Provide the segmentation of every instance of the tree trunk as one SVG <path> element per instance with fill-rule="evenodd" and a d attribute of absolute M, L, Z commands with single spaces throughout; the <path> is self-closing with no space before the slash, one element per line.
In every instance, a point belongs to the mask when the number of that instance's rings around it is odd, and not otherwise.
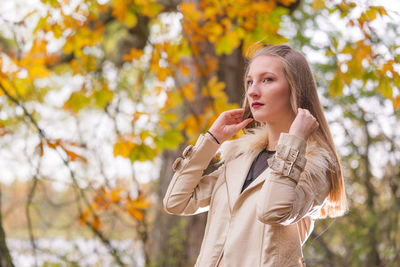
<path fill-rule="evenodd" d="M 180 217 L 166 214 L 162 207 L 162 201 L 169 183 L 173 175 L 173 172 L 171 167 L 175 159 L 180 156 L 186 145 L 182 145 L 177 151 L 165 151 L 162 156 L 162 165 L 158 182 L 155 189 L 158 198 L 155 209 L 156 213 L 152 231 L 150 249 L 151 253 L 150 266 L 163 266 L 185 267 L 194 265 L 200 250 L 206 223 L 207 213 L 203 213 L 187 217 Z M 231 103 L 240 103 L 243 96 L 243 83 L 244 61 L 240 47 L 228 56 L 221 56 L 219 59 L 219 69 L 217 74 L 220 81 L 225 82 L 226 86 L 225 91 Z"/>
<path fill-rule="evenodd" d="M 1 199 L 1 188 L 0 190 L 0 267 L 14 267 L 10 253 L 6 243 L 6 237 L 2 222 L 2 218 Z"/>

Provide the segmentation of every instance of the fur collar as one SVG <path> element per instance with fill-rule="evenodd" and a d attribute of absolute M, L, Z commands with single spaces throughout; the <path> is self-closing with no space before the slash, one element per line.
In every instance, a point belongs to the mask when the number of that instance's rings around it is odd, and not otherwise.
<path fill-rule="evenodd" d="M 250 153 L 255 157 L 260 151 L 266 147 L 268 140 L 266 133 L 267 131 L 266 126 L 262 126 L 253 129 L 248 133 L 235 140 L 227 141 L 222 144 L 220 149 L 221 155 L 221 160 L 226 162 L 238 157 L 243 154 Z M 303 173 L 309 177 L 314 175 L 325 176 L 327 171 L 330 170 L 330 166 L 334 166 L 334 159 L 326 149 L 321 146 L 314 140 L 307 140 L 306 156 L 307 162 Z"/>

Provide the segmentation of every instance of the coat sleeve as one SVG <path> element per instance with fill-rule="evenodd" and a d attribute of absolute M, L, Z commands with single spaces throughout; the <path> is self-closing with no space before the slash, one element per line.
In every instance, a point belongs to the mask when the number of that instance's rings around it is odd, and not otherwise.
<path fill-rule="evenodd" d="M 306 150 L 306 144 L 305 140 L 294 135 L 290 135 L 286 133 L 282 133 L 279 139 L 275 155 L 269 160 L 270 174 L 264 183 L 260 193 L 260 197 L 257 203 L 257 217 L 259 221 L 268 224 L 278 224 L 287 225 L 296 223 L 308 216 L 315 216 L 319 211 L 328 195 L 330 187 L 329 181 L 326 173 L 329 168 L 329 159 L 320 154 L 312 158 L 313 162 L 306 162 L 305 154 Z M 308 164 L 306 169 L 311 168 L 312 170 L 304 170 L 306 163 Z"/>
<path fill-rule="evenodd" d="M 222 171 L 222 166 L 212 173 L 207 175 L 203 175 L 204 170 L 206 169 L 219 147 L 219 145 L 207 134 L 205 135 L 201 135 L 197 141 L 195 146 L 188 146 L 183 152 L 183 157 L 178 158 L 173 164 L 173 168 L 175 172 L 169 185 L 163 201 L 164 210 L 171 214 L 180 215 L 193 215 L 201 207 L 205 207 L 209 205 L 213 188 L 218 178 Z"/>

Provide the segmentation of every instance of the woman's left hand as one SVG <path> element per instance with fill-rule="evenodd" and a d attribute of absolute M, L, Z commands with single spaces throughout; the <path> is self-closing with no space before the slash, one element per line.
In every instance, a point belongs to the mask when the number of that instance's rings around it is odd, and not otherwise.
<path fill-rule="evenodd" d="M 289 130 L 289 134 L 292 134 L 302 138 L 306 141 L 310 135 L 319 128 L 319 124 L 315 118 L 309 111 L 310 110 L 298 108 L 298 112 Z"/>

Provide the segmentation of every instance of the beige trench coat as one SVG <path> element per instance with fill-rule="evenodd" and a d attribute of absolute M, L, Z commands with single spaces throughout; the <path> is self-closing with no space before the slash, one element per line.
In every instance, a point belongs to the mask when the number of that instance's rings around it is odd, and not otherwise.
<path fill-rule="evenodd" d="M 329 154 L 324 150 L 312 144 L 308 144 L 300 137 L 282 133 L 277 146 L 277 153 L 269 160 L 269 167 L 261 174 L 241 193 L 240 192 L 250 167 L 255 157 L 267 145 L 261 128 L 257 133 L 224 143 L 228 150 L 228 155 L 224 155 L 224 163 L 213 173 L 203 176 L 203 172 L 220 147 L 208 134 L 200 136 L 195 146 L 188 146 L 183 153 L 183 157 L 176 160 L 173 166 L 175 173 L 169 185 L 163 202 L 164 208 L 168 213 L 178 215 L 194 215 L 200 208 L 209 207 L 206 228 L 200 252 L 195 267 L 216 267 L 223 255 L 223 266 L 234 267 L 272 266 L 276 267 L 291 266 L 305 266 L 302 254 L 302 246 L 312 231 L 314 218 L 318 218 L 320 209 L 327 197 L 329 190 L 329 183 L 325 174 L 329 166 Z"/>

